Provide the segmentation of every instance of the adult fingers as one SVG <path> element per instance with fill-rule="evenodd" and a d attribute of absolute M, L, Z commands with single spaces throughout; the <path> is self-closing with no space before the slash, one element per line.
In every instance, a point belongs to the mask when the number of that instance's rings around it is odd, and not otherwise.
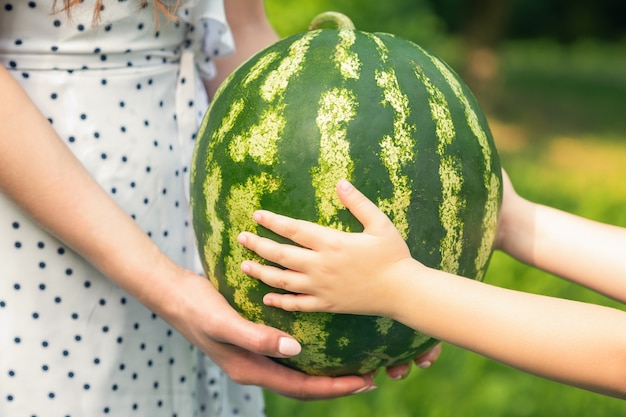
<path fill-rule="evenodd" d="M 322 377 L 310 376 L 306 376 L 296 385 L 291 383 L 287 384 L 284 380 L 280 382 L 286 389 L 274 390 L 282 395 L 301 400 L 311 400 L 330 399 L 360 393 L 368 392 L 377 388 L 371 377 L 365 376 Z"/>
<path fill-rule="evenodd" d="M 371 376 L 349 376 L 332 378 L 328 377 L 311 376 L 289 368 L 274 361 L 265 356 L 255 354 L 239 347 L 225 344 L 221 344 L 210 349 L 206 352 L 234 382 L 244 385 L 256 385 L 273 391 L 285 396 L 301 400 L 308 400 L 329 399 L 370 390 L 376 387 Z"/>
<path fill-rule="evenodd" d="M 407 362 L 387 368 L 386 371 L 387 374 L 391 379 L 398 380 L 406 378 L 409 375 L 411 367 L 411 363 Z"/>
<path fill-rule="evenodd" d="M 442 345 L 439 343 L 423 354 L 418 357 L 414 360 L 417 366 L 424 369 L 429 367 L 437 360 L 441 353 Z"/>
<path fill-rule="evenodd" d="M 330 399 L 358 393 L 370 391 L 376 388 L 374 381 L 370 376 L 348 376 L 336 377 L 314 376 L 307 375 L 275 363 L 269 364 L 257 373 L 257 369 L 252 370 L 253 374 L 250 376 L 250 368 L 246 369 L 246 373 L 248 378 L 252 377 L 254 384 L 263 386 L 268 389 L 287 397 L 293 398 L 304 401 L 313 400 Z"/>
<path fill-rule="evenodd" d="M 440 355 L 442 346 L 441 347 L 441 343 L 439 343 L 430 349 L 426 352 L 414 359 L 414 363 L 420 368 L 425 369 L 429 367 L 437 360 Z M 386 371 L 389 377 L 395 380 L 403 379 L 409 375 L 411 367 L 411 362 L 400 364 L 393 367 L 387 368 Z"/>
<path fill-rule="evenodd" d="M 212 314 L 209 319 L 210 324 L 204 336 L 196 336 L 194 340 L 211 340 L 239 347 L 252 353 L 267 356 L 284 358 L 300 354 L 301 346 L 292 336 L 281 330 L 268 326 L 251 322 L 235 312 L 228 304 L 224 307 L 214 302 Z"/>

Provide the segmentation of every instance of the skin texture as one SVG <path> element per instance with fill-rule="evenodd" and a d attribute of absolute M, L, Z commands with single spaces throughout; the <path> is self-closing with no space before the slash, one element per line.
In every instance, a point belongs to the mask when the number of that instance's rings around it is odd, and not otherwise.
<path fill-rule="evenodd" d="M 303 400 L 332 398 L 376 388 L 371 375 L 338 377 L 312 377 L 277 364 L 267 357 L 286 357 L 299 353 L 301 347 L 293 338 L 279 330 L 244 320 L 228 304 L 207 279 L 175 264 L 160 251 L 149 238 L 94 180 L 68 149 L 22 89 L 4 68 L 0 68 L 0 90 L 4 96 L 0 103 L 0 191 L 8 196 L 43 227 L 85 258 L 112 280 L 169 323 L 223 369 L 237 383 L 258 385 L 286 396 Z M 266 19 L 262 0 L 228 0 L 226 4 L 226 11 L 238 48 L 236 55 L 216 63 L 222 78 L 204 82 L 210 95 L 215 90 L 225 75 L 247 57 L 277 39 Z M 436 348 L 416 360 L 424 368 L 436 359 L 440 351 Z M 409 363 L 388 370 L 388 374 L 395 379 L 404 377 L 410 369 Z"/>
<path fill-rule="evenodd" d="M 340 199 L 365 227 L 363 233 L 346 233 L 264 211 L 255 212 L 254 218 L 258 223 L 290 239 L 303 247 L 279 244 L 246 232 L 239 235 L 239 242 L 266 259 L 285 266 L 286 271 L 246 260 L 241 266 L 243 271 L 273 286 L 286 289 L 297 294 L 266 294 L 265 304 L 292 311 L 323 311 L 387 316 L 443 341 L 465 348 L 529 373 L 607 395 L 626 398 L 626 337 L 622 331 L 626 323 L 626 314 L 622 311 L 601 306 L 509 290 L 428 268 L 411 257 L 401 237 L 387 217 L 347 181 L 341 180 L 336 188 Z M 626 303 L 626 261 L 622 253 L 626 247 L 626 229 L 599 223 L 528 201 L 515 192 L 507 175 L 504 173 L 504 198 L 494 247 L 524 262 L 600 292 Z"/>

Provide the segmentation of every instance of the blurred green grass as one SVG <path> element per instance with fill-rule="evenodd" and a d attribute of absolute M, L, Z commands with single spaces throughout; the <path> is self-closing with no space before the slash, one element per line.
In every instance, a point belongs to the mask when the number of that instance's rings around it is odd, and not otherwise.
<path fill-rule="evenodd" d="M 532 200 L 603 222 L 626 226 L 626 45 L 609 45 L 587 42 L 564 46 L 545 41 L 507 43 L 498 51 L 500 72 L 487 94 L 477 96 L 487 113 L 503 164 L 520 194 Z M 266 393 L 268 417 L 371 416 L 400 417 L 447 417 L 544 416 L 548 417 L 595 416 L 626 416 L 626 402 L 587 392 L 525 374 L 450 345 L 444 345 L 442 356 L 429 370 L 414 368 L 410 376 L 402 381 L 391 381 L 382 373 L 376 377 L 379 388 L 373 392 L 328 401 L 302 402 L 284 398 L 270 392 Z M 504 287 L 612 306 L 623 309 L 622 305 L 590 291 L 524 265 L 501 253 L 494 253 L 485 281 Z M 462 66 L 457 53 L 463 49 L 458 42 L 447 40 L 427 46 L 456 67 Z M 316 10 L 301 13 L 312 16 Z"/>

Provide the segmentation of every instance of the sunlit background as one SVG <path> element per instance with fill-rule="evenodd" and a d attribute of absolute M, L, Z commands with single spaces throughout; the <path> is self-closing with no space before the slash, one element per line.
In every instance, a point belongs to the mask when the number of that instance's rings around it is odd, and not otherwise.
<path fill-rule="evenodd" d="M 472 88 L 487 115 L 504 165 L 519 193 L 533 200 L 601 221 L 626 226 L 626 2 L 619 0 L 397 0 L 390 1 L 325 0 L 267 0 L 267 11 L 273 25 L 282 36 L 304 31 L 312 17 L 321 11 L 334 10 L 348 14 L 360 30 L 392 33 L 414 41 L 447 61 Z M 370 393 L 328 401 L 303 403 L 267 393 L 267 417 L 377 416 L 390 417 L 478 417 L 507 416 L 584 417 L 626 416 L 626 403 L 533 377 L 449 345 L 444 345 L 443 354 L 437 363 L 428 370 L 414 368 L 409 378 L 402 381 L 391 381 L 382 373 L 377 377 L 378 389 Z M 486 280 L 494 285 L 624 308 L 611 300 L 521 264 L 500 253 L 495 253 Z"/>

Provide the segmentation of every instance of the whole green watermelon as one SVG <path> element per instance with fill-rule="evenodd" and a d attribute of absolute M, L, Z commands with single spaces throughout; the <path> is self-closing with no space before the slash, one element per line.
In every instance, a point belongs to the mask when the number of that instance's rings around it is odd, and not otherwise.
<path fill-rule="evenodd" d="M 191 171 L 191 192 L 194 230 L 206 275 L 239 313 L 247 319 L 279 328 L 294 336 L 303 346 L 302 354 L 280 362 L 310 374 L 321 375 L 363 374 L 380 367 L 409 361 L 432 346 L 436 341 L 388 318 L 354 315 L 289 312 L 263 305 L 262 296 L 275 290 L 239 271 L 242 260 L 259 258 L 236 242 L 239 232 L 246 230 L 277 239 L 282 239 L 253 222 L 251 213 L 261 208 L 354 233 L 363 228 L 341 204 L 334 190 L 339 179 L 347 178 L 388 215 L 409 245 L 412 255 L 426 265 L 477 280 L 483 277 L 490 258 L 502 195 L 500 162 L 487 122 L 469 89 L 445 63 L 412 42 L 388 34 L 359 32 L 348 24 L 340 23 L 338 28 L 317 29 L 285 38 L 254 56 L 234 72 L 220 88 L 200 128 Z"/>

